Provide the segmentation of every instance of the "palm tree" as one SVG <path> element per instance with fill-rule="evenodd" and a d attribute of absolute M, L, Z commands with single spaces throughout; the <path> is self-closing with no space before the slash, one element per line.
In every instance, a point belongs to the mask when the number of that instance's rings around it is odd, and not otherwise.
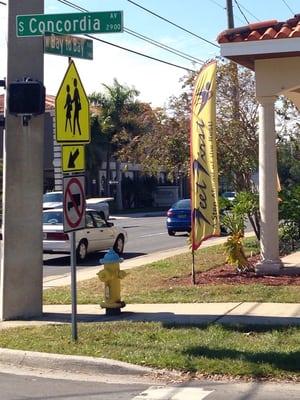
<path fill-rule="evenodd" d="M 121 172 L 121 164 L 118 156 L 118 152 L 121 148 L 125 136 L 127 139 L 135 128 L 136 122 L 136 113 L 138 109 L 138 103 L 135 98 L 140 94 L 136 89 L 120 84 L 115 78 L 112 85 L 103 84 L 105 91 L 104 93 L 93 93 L 90 97 L 91 102 L 100 107 L 99 116 L 99 123 L 102 133 L 106 135 L 107 139 L 106 146 L 106 192 L 108 196 L 110 193 L 109 185 L 110 169 L 110 162 L 112 157 L 114 157 L 116 164 L 116 178 L 117 182 L 116 203 L 117 209 L 122 209 Z"/>

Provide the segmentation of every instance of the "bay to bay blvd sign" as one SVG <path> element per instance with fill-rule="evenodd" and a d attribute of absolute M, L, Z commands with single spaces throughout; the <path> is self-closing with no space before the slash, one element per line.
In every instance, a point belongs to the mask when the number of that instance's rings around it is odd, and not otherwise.
<path fill-rule="evenodd" d="M 63 35 L 46 32 L 44 38 L 44 53 L 65 56 L 74 58 L 78 58 L 92 60 L 93 58 L 93 40 L 77 36 Z"/>
<path fill-rule="evenodd" d="M 69 65 L 56 97 L 55 102 L 55 121 L 56 139 L 57 143 L 71 144 L 72 143 L 90 143 L 90 125 L 89 102 L 74 62 L 72 61 Z"/>
<path fill-rule="evenodd" d="M 64 232 L 68 232 L 73 231 L 84 228 L 86 223 L 85 218 L 85 210 L 86 206 L 85 199 L 85 176 L 71 176 L 69 177 L 63 177 L 63 220 Z"/>
<path fill-rule="evenodd" d="M 108 11 L 106 12 L 72 13 L 66 14 L 43 14 L 17 15 L 16 22 L 16 33 L 18 37 L 35 36 L 43 36 L 46 32 L 50 32 L 62 34 L 78 34 L 101 33 L 108 33 L 123 32 L 123 11 Z"/>

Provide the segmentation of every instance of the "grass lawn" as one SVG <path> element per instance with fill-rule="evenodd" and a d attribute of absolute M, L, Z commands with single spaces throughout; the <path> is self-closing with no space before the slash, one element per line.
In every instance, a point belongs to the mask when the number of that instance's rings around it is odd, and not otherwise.
<path fill-rule="evenodd" d="M 158 323 L 126 322 L 105 322 L 107 323 L 78 324 L 79 342 L 76 344 L 70 340 L 70 325 L 44 326 L 13 329 L 6 331 L 0 331 L 0 347 L 5 347 L 24 350 L 66 354 L 71 354 L 110 358 L 152 367 L 172 369 L 194 373 L 204 374 L 208 376 L 217 374 L 238 377 L 271 378 L 300 380 L 300 328 L 257 328 L 226 327 L 218 325 L 211 325 L 204 327 L 187 327 L 162 325 Z"/>
<path fill-rule="evenodd" d="M 247 301 L 270 302 L 300 302 L 300 291 L 298 285 L 283 285 L 279 286 L 265 285 L 260 283 L 252 284 L 202 284 L 194 285 L 190 284 L 191 264 L 191 254 L 187 253 L 141 267 L 130 270 L 128 276 L 121 281 L 122 300 L 128 303 L 162 303 L 207 302 Z M 195 253 L 195 270 L 203 272 L 221 266 L 225 263 L 225 258 L 223 246 L 219 245 L 201 249 Z M 96 278 L 78 283 L 77 299 L 79 304 L 99 304 L 103 297 L 103 284 Z M 70 287 L 61 287 L 44 291 L 44 304 L 71 304 Z M 254 239 L 245 239 L 245 248 L 248 255 L 258 253 L 258 245 Z M 184 278 L 186 283 L 181 283 Z"/>

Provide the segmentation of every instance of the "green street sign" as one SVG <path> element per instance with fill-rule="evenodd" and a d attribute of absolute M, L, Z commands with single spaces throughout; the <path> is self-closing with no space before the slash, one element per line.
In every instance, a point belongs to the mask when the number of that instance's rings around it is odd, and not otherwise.
<path fill-rule="evenodd" d="M 45 32 L 51 32 L 61 34 L 79 34 L 102 33 L 106 33 L 123 32 L 123 11 L 109 11 L 107 12 L 75 13 L 69 14 L 42 14 L 36 15 L 32 14 L 28 15 L 18 15 L 16 18 L 16 33 L 18 37 L 35 36 L 41 36 L 45 34 Z"/>
<path fill-rule="evenodd" d="M 46 32 L 44 38 L 44 53 L 56 55 L 66 56 L 74 58 L 78 58 L 92 60 L 93 58 L 93 40 L 87 39 L 81 37 L 68 35 L 60 35 L 52 33 Z"/>

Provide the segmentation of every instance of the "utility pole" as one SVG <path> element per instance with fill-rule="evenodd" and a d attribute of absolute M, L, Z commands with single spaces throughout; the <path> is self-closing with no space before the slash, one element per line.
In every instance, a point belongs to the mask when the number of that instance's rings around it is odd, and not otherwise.
<path fill-rule="evenodd" d="M 232 91 L 233 113 L 233 118 L 236 120 L 240 119 L 239 118 L 239 100 L 238 79 L 238 73 L 237 64 L 231 61 L 230 62 L 230 68 L 232 75 L 232 81 L 233 87 Z M 234 27 L 234 22 L 233 7 L 232 0 L 226 0 L 227 19 L 228 23 L 228 29 L 233 29 Z"/>
<path fill-rule="evenodd" d="M 230 29 L 234 28 L 234 24 L 233 7 L 232 0 L 226 0 L 227 17 L 228 25 L 228 29 Z"/>
<path fill-rule="evenodd" d="M 43 37 L 20 38 L 16 36 L 16 16 L 28 14 L 44 14 L 44 0 L 8 0 L 7 65 L 7 82 L 4 145 L 4 165 L 3 206 L 3 236 L 1 252 L 0 283 L 0 320 L 35 317 L 42 315 L 42 275 L 43 271 L 42 256 L 42 204 L 43 182 L 43 152 L 44 116 L 32 117 L 25 127 L 21 116 L 15 116 L 8 113 L 9 84 L 17 80 L 21 80 L 26 77 L 43 82 Z"/>

